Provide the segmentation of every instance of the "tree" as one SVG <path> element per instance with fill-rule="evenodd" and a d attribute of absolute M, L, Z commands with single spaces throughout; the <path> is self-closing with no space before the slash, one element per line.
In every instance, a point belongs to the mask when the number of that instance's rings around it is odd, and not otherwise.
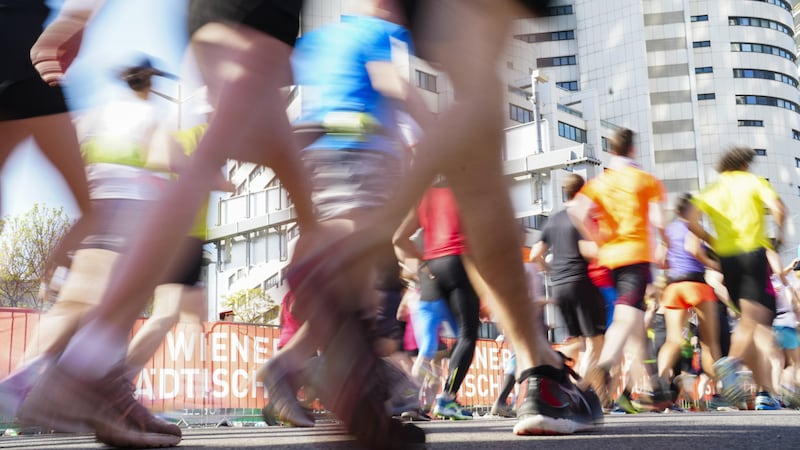
<path fill-rule="evenodd" d="M 23 214 L 7 217 L 0 220 L 0 268 L 0 304 L 4 306 L 41 308 L 45 305 L 39 297 L 40 284 L 45 280 L 45 264 L 51 252 L 70 227 L 71 222 L 63 207 L 53 209 L 36 203 L 32 209 Z"/>
<path fill-rule="evenodd" d="M 260 287 L 244 289 L 235 292 L 225 297 L 223 305 L 224 306 L 233 310 L 237 320 L 241 322 L 265 324 L 276 324 L 279 317 L 280 309 L 280 305 L 276 302 Z"/>

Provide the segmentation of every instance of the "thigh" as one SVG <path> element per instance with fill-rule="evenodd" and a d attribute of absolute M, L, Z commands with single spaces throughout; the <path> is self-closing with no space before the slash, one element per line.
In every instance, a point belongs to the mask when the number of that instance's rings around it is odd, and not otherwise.
<path fill-rule="evenodd" d="M 644 300 L 647 284 L 651 282 L 650 263 L 641 263 L 620 267 L 612 270 L 617 294 L 616 305 L 624 305 L 634 307 L 643 311 L 645 309 Z"/>

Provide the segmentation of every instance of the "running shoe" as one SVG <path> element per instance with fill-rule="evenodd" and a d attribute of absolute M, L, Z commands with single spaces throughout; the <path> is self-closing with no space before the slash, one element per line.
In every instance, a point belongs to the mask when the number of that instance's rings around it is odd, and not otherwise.
<path fill-rule="evenodd" d="M 738 408 L 732 403 L 726 400 L 719 394 L 714 394 L 708 403 L 708 409 L 712 411 L 721 411 L 726 412 L 738 410 Z"/>
<path fill-rule="evenodd" d="M 624 413 L 629 414 L 637 414 L 641 411 L 634 404 L 631 398 L 631 394 L 627 389 L 620 394 L 616 400 L 616 404 Z"/>
<path fill-rule="evenodd" d="M 431 417 L 426 414 L 418 409 L 417 410 L 405 411 L 400 416 L 401 420 L 414 422 L 415 421 L 431 421 Z"/>
<path fill-rule="evenodd" d="M 516 417 L 516 413 L 511 406 L 505 403 L 496 402 L 492 407 L 490 411 L 490 415 L 508 418 Z"/>
<path fill-rule="evenodd" d="M 756 395 L 755 402 L 755 410 L 781 410 L 781 405 L 779 401 L 767 391 L 761 391 Z"/>
<path fill-rule="evenodd" d="M 788 385 L 784 384 L 781 388 L 781 397 L 785 407 L 795 409 L 800 407 L 800 394 L 795 386 Z"/>
<path fill-rule="evenodd" d="M 722 357 L 714 363 L 713 368 L 718 380 L 721 384 L 721 395 L 727 400 L 733 404 L 738 404 L 746 400 L 747 396 L 739 377 L 738 372 L 740 369 L 740 363 L 735 359 L 727 357 Z"/>
<path fill-rule="evenodd" d="M 263 385 L 268 394 L 270 411 L 262 412 L 266 422 L 270 424 L 270 414 L 274 419 L 283 421 L 293 426 L 302 427 L 312 427 L 316 424 L 313 415 L 302 407 L 297 399 L 297 391 L 290 379 L 289 372 L 281 365 L 280 357 L 276 357 L 267 362 L 261 372 Z"/>
<path fill-rule="evenodd" d="M 551 366 L 538 366 L 523 371 L 520 377 L 525 393 L 517 410 L 519 419 L 513 430 L 515 435 L 563 435 L 591 429 L 603 421 L 602 406 L 598 397 L 592 389 L 580 390 L 569 377 L 570 373 L 567 368 L 557 369 Z"/>
<path fill-rule="evenodd" d="M 442 419 L 461 420 L 469 420 L 473 418 L 472 412 L 468 410 L 455 401 L 455 399 L 449 399 L 443 395 L 440 395 L 437 399 L 433 411 L 433 415 Z"/>
<path fill-rule="evenodd" d="M 18 411 L 20 424 L 38 426 L 56 431 L 71 432 L 93 430 L 98 441 L 114 447 L 130 447 L 147 448 L 176 446 L 181 440 L 181 431 L 178 426 L 156 417 L 133 398 L 134 386 L 123 376 L 124 370 L 121 366 L 99 380 L 85 381 L 74 377 L 57 365 L 53 365 L 44 374 L 28 395 Z"/>

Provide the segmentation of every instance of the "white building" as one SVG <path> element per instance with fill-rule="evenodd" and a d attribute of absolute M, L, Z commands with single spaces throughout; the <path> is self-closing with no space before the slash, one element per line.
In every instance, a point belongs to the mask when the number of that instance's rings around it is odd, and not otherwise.
<path fill-rule="evenodd" d="M 561 207 L 560 180 L 567 171 L 575 171 L 591 179 L 607 160 L 608 139 L 619 125 L 636 131 L 639 162 L 663 181 L 672 201 L 680 193 L 699 189 L 717 176 L 713 166 L 722 152 L 735 143 L 754 147 L 760 156 L 752 171 L 770 180 L 789 208 L 783 262 L 793 259 L 799 238 L 795 223 L 800 206 L 800 100 L 792 8 L 795 0 L 617 0 L 609 3 L 589 0 L 555 0 L 548 17 L 516 21 L 507 54 L 499 68 L 508 84 L 507 109 L 506 169 L 514 181 L 511 193 L 518 218 L 530 229 L 529 244 L 550 213 Z M 237 194 L 219 202 L 219 226 L 211 229 L 208 238 L 218 246 L 217 262 L 209 276 L 211 305 L 228 292 L 261 285 L 269 290 L 277 302 L 282 296 L 282 273 L 288 256 L 287 245 L 297 234 L 284 190 L 268 169 L 231 161 L 228 166 L 230 179 L 237 185 Z M 453 94 L 446 78 L 420 61 L 409 61 L 409 76 L 434 112 L 443 111 Z M 305 30 L 334 20 L 357 4 L 357 0 L 307 0 L 303 25 Z"/>

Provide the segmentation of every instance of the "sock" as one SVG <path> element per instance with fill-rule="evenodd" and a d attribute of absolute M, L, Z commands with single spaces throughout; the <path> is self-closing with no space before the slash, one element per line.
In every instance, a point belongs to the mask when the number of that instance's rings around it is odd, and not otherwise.
<path fill-rule="evenodd" d="M 127 354 L 128 334 L 96 319 L 84 326 L 74 335 L 58 362 L 59 366 L 74 376 L 86 380 L 98 380 L 109 374 L 112 369 L 124 363 Z"/>
<path fill-rule="evenodd" d="M 506 374 L 504 379 L 504 383 L 500 394 L 498 398 L 496 403 L 501 404 L 505 403 L 508 396 L 512 390 L 516 381 L 514 375 Z"/>

